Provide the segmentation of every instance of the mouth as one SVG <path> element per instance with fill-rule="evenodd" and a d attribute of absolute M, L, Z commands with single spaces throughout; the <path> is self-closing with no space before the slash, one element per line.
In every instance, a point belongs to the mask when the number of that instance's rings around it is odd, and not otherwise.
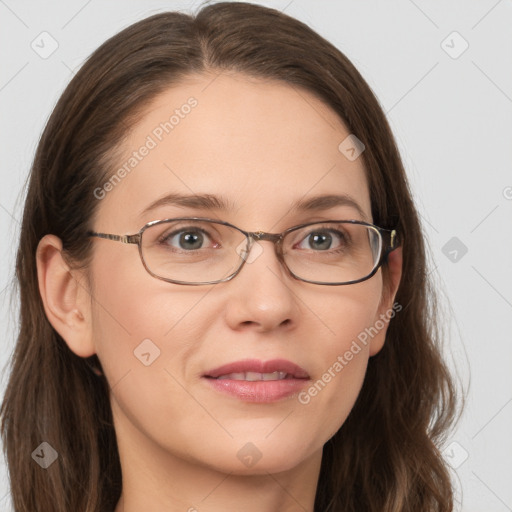
<path fill-rule="evenodd" d="M 274 402 L 286 398 L 299 392 L 311 378 L 303 368 L 287 360 L 280 359 L 263 362 L 258 360 L 247 360 L 230 363 L 209 371 L 202 376 L 213 389 L 246 402 Z"/>
<path fill-rule="evenodd" d="M 271 381 L 289 379 L 310 379 L 309 375 L 305 369 L 290 361 L 282 359 L 263 361 L 252 359 L 248 359 L 226 364 L 211 370 L 202 375 L 207 378 L 253 381 Z"/>
<path fill-rule="evenodd" d="M 225 374 L 215 378 L 219 380 L 227 379 L 252 382 L 257 381 L 272 381 L 288 379 L 295 378 L 294 376 L 282 371 L 275 371 L 277 372 L 268 373 L 248 372 L 235 373 Z"/>

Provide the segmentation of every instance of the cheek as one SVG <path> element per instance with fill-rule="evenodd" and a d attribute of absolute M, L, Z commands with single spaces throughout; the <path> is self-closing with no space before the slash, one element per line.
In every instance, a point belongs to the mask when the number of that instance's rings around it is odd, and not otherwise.
<path fill-rule="evenodd" d="M 321 310 L 320 318 L 325 327 L 323 336 L 317 338 L 310 344 L 315 347 L 316 359 L 315 373 L 311 385 L 298 396 L 299 403 L 309 412 L 310 416 L 322 418 L 318 425 L 321 430 L 320 434 L 326 441 L 341 427 L 351 410 L 358 396 L 363 383 L 368 361 L 371 338 L 368 334 L 375 321 L 382 289 L 382 284 L 378 273 L 379 278 L 354 285 L 350 288 L 340 289 L 323 299 L 325 306 Z"/>
<path fill-rule="evenodd" d="M 130 428 L 130 437 L 134 432 L 130 425 L 135 426 L 137 434 L 144 431 L 146 437 L 158 437 L 157 432 L 165 432 L 165 443 L 169 445 L 180 445 L 180 436 L 190 427 L 184 424 L 190 416 L 199 424 L 208 424 L 208 418 L 194 402 L 183 387 L 185 380 L 182 371 L 185 362 L 199 350 L 204 333 L 208 328 L 208 312 L 194 290 L 174 289 L 172 285 L 164 282 L 160 283 L 152 277 L 135 282 L 133 278 L 122 279 L 113 272 L 108 281 L 99 282 L 95 289 L 96 299 L 93 310 L 93 332 L 97 352 L 106 378 L 112 391 L 113 406 L 118 418 L 124 419 L 115 426 L 123 432 Z M 172 418 L 173 430 L 168 429 Z"/>
<path fill-rule="evenodd" d="M 363 348 L 367 346 L 369 340 L 364 341 L 364 332 L 373 325 L 378 314 L 382 291 L 382 279 L 379 271 L 372 279 L 352 285 L 331 289 L 319 295 L 316 301 L 319 317 L 326 328 L 326 334 L 322 337 L 325 342 L 325 350 L 331 357 L 335 354 L 339 355 L 350 349 L 353 341 L 358 340 Z"/>
<path fill-rule="evenodd" d="M 158 280 L 147 274 L 140 261 L 129 262 L 131 271 L 127 271 L 127 261 L 112 267 L 104 265 L 96 269 L 94 289 L 92 299 L 92 333 L 97 353 L 107 378 L 112 387 L 129 373 L 131 379 L 140 374 L 151 381 L 156 373 L 155 369 L 171 368 L 173 360 L 193 345 L 193 339 L 200 339 L 200 332 L 205 329 L 195 313 L 199 297 L 190 290 Z"/>

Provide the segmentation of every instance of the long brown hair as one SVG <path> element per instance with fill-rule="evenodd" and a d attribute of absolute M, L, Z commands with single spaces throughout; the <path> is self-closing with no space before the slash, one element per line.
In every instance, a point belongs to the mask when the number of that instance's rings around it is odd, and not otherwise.
<path fill-rule="evenodd" d="M 447 512 L 453 510 L 452 481 L 438 448 L 457 416 L 456 388 L 441 356 L 439 323 L 434 290 L 428 278 L 424 238 L 404 170 L 390 127 L 373 92 L 345 55 L 304 24 L 276 10 L 246 3 L 223 2 L 203 7 L 195 16 L 175 12 L 161 13 L 135 23 L 108 40 L 91 55 L 63 93 L 47 123 L 38 146 L 29 179 L 16 264 L 17 291 L 20 296 L 20 329 L 5 396 L 1 408 L 3 441 L 9 469 L 13 504 L 17 512 L 112 512 L 120 496 L 123 483 L 106 379 L 91 372 L 91 366 L 102 367 L 96 356 L 85 359 L 74 354 L 50 324 L 44 312 L 38 286 L 35 253 L 40 238 L 49 233 L 59 236 L 69 259 L 86 269 L 91 257 L 91 243 L 85 234 L 91 228 L 98 203 L 93 193 L 113 173 L 116 149 L 147 106 L 157 95 L 192 73 L 232 71 L 285 82 L 314 94 L 337 113 L 348 128 L 367 147 L 362 156 L 368 180 L 374 224 L 384 227 L 397 227 L 403 239 L 403 277 L 395 300 L 403 307 L 390 324 L 384 349 L 369 361 L 366 378 L 356 404 L 341 429 L 325 444 L 314 512 Z M 44 471 L 31 459 L 31 453 L 45 440 L 58 452 L 58 461 Z"/>

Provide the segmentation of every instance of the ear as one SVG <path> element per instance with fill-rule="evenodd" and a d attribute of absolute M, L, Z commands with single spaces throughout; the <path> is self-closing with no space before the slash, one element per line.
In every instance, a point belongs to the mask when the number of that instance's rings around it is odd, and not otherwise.
<path fill-rule="evenodd" d="M 402 252 L 402 247 L 398 247 L 388 255 L 387 265 L 388 271 L 387 279 L 384 282 L 383 293 L 376 317 L 375 316 L 374 324 L 370 330 L 373 335 L 370 346 L 370 356 L 376 355 L 383 348 L 389 323 L 402 308 L 402 305 L 393 303 L 401 280 L 403 259 Z"/>
<path fill-rule="evenodd" d="M 54 235 L 46 235 L 39 242 L 36 253 L 36 257 L 39 288 L 47 318 L 51 324 L 75 354 L 81 357 L 88 357 L 96 353 L 92 340 L 90 320 L 90 297 L 85 285 L 79 282 L 79 271 L 73 271 L 64 259 L 61 240 Z"/>

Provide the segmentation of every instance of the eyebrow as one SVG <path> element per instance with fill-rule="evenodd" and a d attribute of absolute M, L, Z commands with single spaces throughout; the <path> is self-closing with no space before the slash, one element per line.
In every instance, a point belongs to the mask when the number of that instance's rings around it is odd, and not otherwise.
<path fill-rule="evenodd" d="M 141 216 L 162 206 L 173 206 L 193 208 L 203 210 L 217 210 L 231 212 L 236 210 L 235 204 L 223 197 L 210 194 L 192 195 L 187 195 L 175 193 L 170 193 L 156 200 L 143 210 L 140 215 Z M 319 195 L 295 201 L 291 206 L 290 213 L 301 212 L 313 212 L 327 210 L 339 206 L 347 206 L 355 209 L 362 219 L 368 221 L 367 215 L 355 199 L 346 194 L 328 194 L 324 195 Z"/>
<path fill-rule="evenodd" d="M 160 198 L 152 203 L 141 212 L 140 217 L 151 211 L 163 206 L 173 206 L 186 207 L 204 210 L 222 210 L 231 212 L 235 210 L 235 205 L 221 196 L 216 196 L 211 194 L 193 195 L 187 195 L 175 193 L 170 193 Z"/>
<path fill-rule="evenodd" d="M 367 215 L 362 208 L 357 202 L 356 200 L 347 194 L 328 194 L 326 195 L 321 195 L 299 200 L 292 204 L 291 210 L 292 212 L 299 211 L 309 211 L 307 212 L 327 210 L 339 206 L 347 206 L 355 209 L 360 216 L 362 220 L 368 221 Z"/>

